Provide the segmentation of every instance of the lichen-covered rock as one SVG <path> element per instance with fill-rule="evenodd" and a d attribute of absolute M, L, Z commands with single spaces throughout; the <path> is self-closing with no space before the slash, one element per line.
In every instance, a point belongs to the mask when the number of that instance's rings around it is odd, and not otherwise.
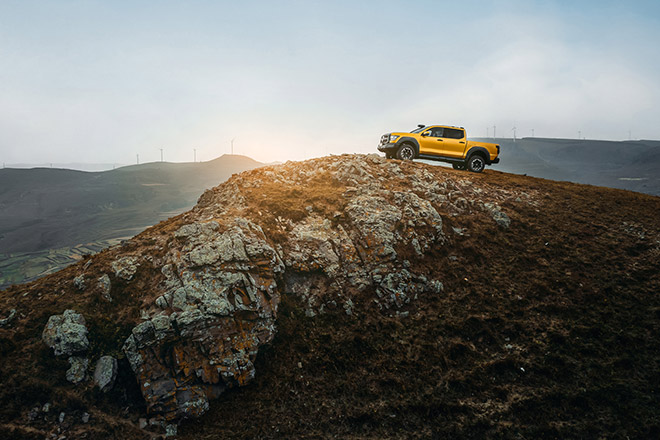
<path fill-rule="evenodd" d="M 117 260 L 112 263 L 112 268 L 115 272 L 116 277 L 125 281 L 129 281 L 132 280 L 139 266 L 138 259 L 132 256 L 130 257 L 124 257 Z"/>
<path fill-rule="evenodd" d="M 97 281 L 97 284 L 101 294 L 102 298 L 109 302 L 112 302 L 111 291 L 111 280 L 107 274 L 103 274 Z"/>
<path fill-rule="evenodd" d="M 87 375 L 87 370 L 89 361 L 86 357 L 78 356 L 72 356 L 68 359 L 70 366 L 66 373 L 66 379 L 70 382 L 74 384 L 78 384 L 85 380 Z"/>
<path fill-rule="evenodd" d="M 106 392 L 110 390 L 114 385 L 118 371 L 118 362 L 113 356 L 102 356 L 97 362 L 94 373 L 94 383 L 98 386 L 101 391 Z"/>
<path fill-rule="evenodd" d="M 88 334 L 84 317 L 72 310 L 67 310 L 61 315 L 54 315 L 50 317 L 42 333 L 42 339 L 47 345 L 53 349 L 56 356 L 64 355 L 71 356 L 72 354 L 86 351 L 89 347 Z"/>
<path fill-rule="evenodd" d="M 76 288 L 81 291 L 85 290 L 85 286 L 86 287 L 84 274 L 80 274 L 73 279 L 73 283 Z"/>

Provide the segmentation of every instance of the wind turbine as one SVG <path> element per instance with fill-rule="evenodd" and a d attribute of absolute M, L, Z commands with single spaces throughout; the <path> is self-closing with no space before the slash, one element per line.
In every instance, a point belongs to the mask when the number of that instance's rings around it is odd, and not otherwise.
<path fill-rule="evenodd" d="M 513 140 L 515 143 L 516 139 L 516 133 L 517 127 L 514 125 L 513 129 L 512 127 L 513 136 Z"/>
<path fill-rule="evenodd" d="M 159 148 L 160 152 L 161 160 L 159 161 L 163 162 L 163 148 Z"/>

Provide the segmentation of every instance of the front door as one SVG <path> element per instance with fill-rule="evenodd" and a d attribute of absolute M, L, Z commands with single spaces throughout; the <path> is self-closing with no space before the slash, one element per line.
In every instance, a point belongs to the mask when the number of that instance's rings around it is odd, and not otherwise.
<path fill-rule="evenodd" d="M 420 154 L 444 155 L 444 146 L 443 146 L 445 139 L 443 139 L 443 127 L 429 127 L 421 133 L 419 140 L 420 146 Z"/>

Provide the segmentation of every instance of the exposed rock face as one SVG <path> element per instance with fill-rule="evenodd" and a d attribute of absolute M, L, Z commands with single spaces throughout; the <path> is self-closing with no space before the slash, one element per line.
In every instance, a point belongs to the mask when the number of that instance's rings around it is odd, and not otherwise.
<path fill-rule="evenodd" d="M 110 390 L 114 385 L 117 376 L 118 368 L 118 363 L 116 359 L 111 356 L 102 356 L 97 362 L 94 374 L 94 383 L 98 386 L 101 391 L 106 392 Z"/>
<path fill-rule="evenodd" d="M 279 297 L 276 293 L 275 275 L 283 270 L 283 266 L 275 251 L 266 241 L 261 228 L 246 220 L 239 218 L 223 233 L 217 222 L 199 223 L 184 226 L 174 233 L 181 247 L 169 254 L 169 263 L 163 267 L 163 294 L 156 302 L 152 311 L 152 318 L 136 326 L 124 346 L 124 351 L 140 383 L 143 394 L 152 412 L 162 413 L 167 419 L 197 416 L 208 409 L 208 398 L 217 397 L 225 388 L 246 383 L 255 375 L 253 363 L 259 346 L 272 340 L 275 330 L 274 323 Z"/>
<path fill-rule="evenodd" d="M 72 310 L 67 310 L 61 315 L 54 315 L 50 317 L 47 324 L 42 333 L 42 338 L 45 343 L 54 350 L 54 354 L 57 356 L 63 355 L 70 356 L 75 353 L 85 352 L 89 346 L 89 342 L 87 337 L 88 333 L 84 317 Z"/>
<path fill-rule="evenodd" d="M 306 315 L 311 316 L 336 308 L 352 315 L 357 300 L 366 293 L 371 295 L 369 300 L 384 312 L 405 317 L 419 295 L 437 295 L 443 291 L 442 282 L 428 277 L 406 259 L 420 257 L 448 241 L 438 206 L 451 213 L 495 211 L 474 198 L 479 195 L 467 180 L 457 184 L 449 180 L 443 182 L 420 166 L 401 172 L 401 164 L 373 155 L 325 158 L 318 167 L 312 162 L 287 164 L 255 171 L 249 176 L 236 176 L 226 183 L 202 195 L 197 206 L 170 235 L 165 256 L 149 260 L 160 272 L 162 279 L 153 300 L 146 298 L 141 310 L 142 320 L 124 343 L 123 350 L 136 376 L 150 412 L 169 420 L 198 416 L 208 409 L 209 401 L 229 387 L 246 384 L 256 375 L 253 363 L 259 347 L 273 340 L 278 306 L 282 293 L 296 295 L 304 301 Z M 303 214 L 292 217 L 275 217 L 266 231 L 258 222 L 262 212 L 248 210 L 255 197 L 264 198 L 259 187 L 275 182 L 283 188 L 307 188 L 312 178 L 320 175 L 333 184 L 327 191 L 337 191 L 334 213 L 320 212 L 311 204 L 304 208 Z M 127 282 L 132 280 L 139 265 L 136 257 L 116 255 L 112 267 L 116 277 Z M 399 179 L 399 191 L 390 189 L 392 179 Z M 498 208 L 496 221 L 509 220 Z"/>

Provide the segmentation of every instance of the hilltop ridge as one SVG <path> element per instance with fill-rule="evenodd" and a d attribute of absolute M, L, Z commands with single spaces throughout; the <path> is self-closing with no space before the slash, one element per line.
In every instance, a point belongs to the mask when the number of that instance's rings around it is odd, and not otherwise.
<path fill-rule="evenodd" d="M 473 437 L 545 437 L 652 436 L 660 431 L 658 413 L 660 245 L 660 198 L 639 194 L 489 171 L 479 174 L 367 155 L 343 155 L 263 167 L 238 174 L 202 195 L 194 209 L 157 224 L 129 240 L 42 279 L 2 291 L 0 299 L 1 398 L 8 403 L 0 411 L 0 434 L 23 438 L 42 438 L 50 433 L 148 439 L 139 419 L 155 418 L 145 429 L 173 431 L 181 419 L 202 417 L 198 423 L 180 423 L 180 438 L 229 437 L 237 438 L 312 437 L 386 438 Z M 117 359 L 116 383 L 104 394 L 90 379 L 103 355 Z M 63 324 L 89 339 L 87 344 L 60 346 L 49 335 Z"/>

